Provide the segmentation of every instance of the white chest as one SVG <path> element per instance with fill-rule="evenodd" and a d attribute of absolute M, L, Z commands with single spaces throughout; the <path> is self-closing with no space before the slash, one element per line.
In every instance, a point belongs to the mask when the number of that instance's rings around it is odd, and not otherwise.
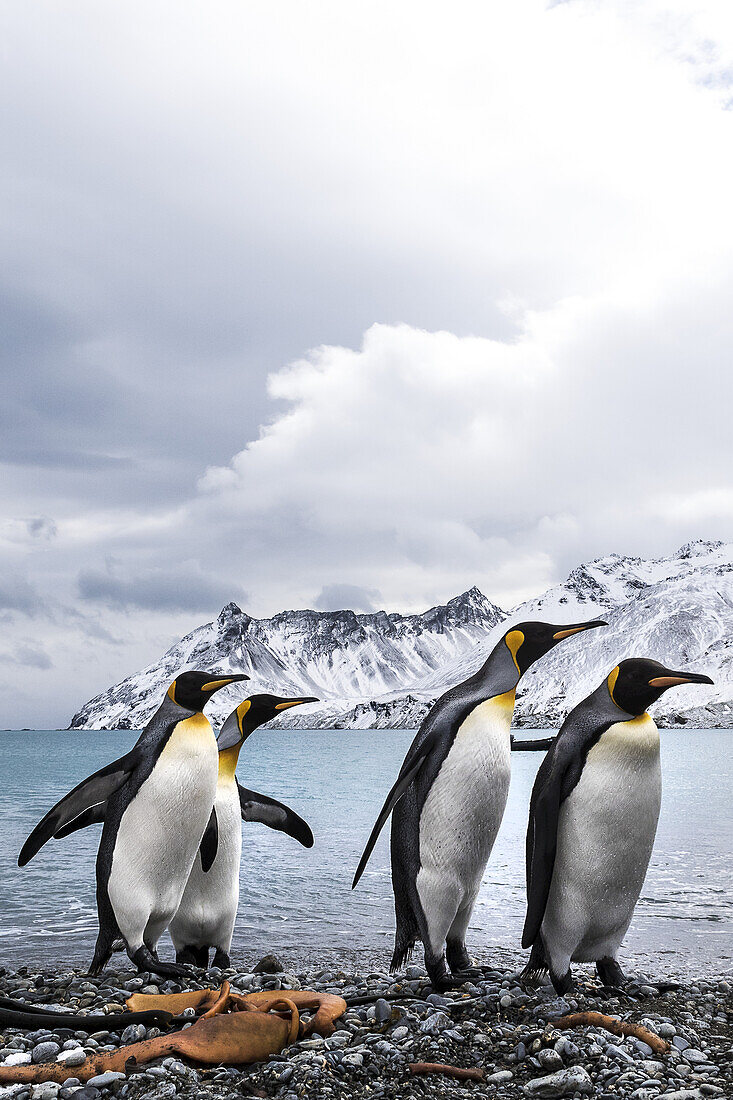
<path fill-rule="evenodd" d="M 513 691 L 478 705 L 464 720 L 424 802 L 420 818 L 420 855 L 422 865 L 448 865 L 455 869 L 462 869 L 462 877 L 480 875 L 488 858 L 501 822 L 509 789 L 511 748 L 510 731 L 514 700 Z"/>
<path fill-rule="evenodd" d="M 216 857 L 210 869 L 204 874 L 199 854 L 195 859 L 179 908 L 170 926 L 171 937 L 177 949 L 186 945 L 214 945 L 228 951 L 238 906 L 242 832 L 241 809 L 237 787 L 233 778 L 219 780 L 215 803 L 218 826 L 218 844 Z"/>
<path fill-rule="evenodd" d="M 178 724 L 165 745 L 152 771 L 123 814 L 116 838 L 108 887 L 112 901 L 125 906 L 126 891 L 137 891 L 148 895 L 152 912 L 175 912 L 210 815 L 216 791 L 218 767 L 218 755 L 215 738 L 210 725 L 203 715 L 197 715 Z"/>
<path fill-rule="evenodd" d="M 608 892 L 615 887 L 620 891 L 638 896 L 651 853 L 661 805 L 661 775 L 658 729 L 648 714 L 638 719 L 614 725 L 607 730 L 588 754 L 580 780 L 561 808 L 558 836 L 558 860 L 567 869 L 570 865 L 586 869 L 590 879 Z"/>

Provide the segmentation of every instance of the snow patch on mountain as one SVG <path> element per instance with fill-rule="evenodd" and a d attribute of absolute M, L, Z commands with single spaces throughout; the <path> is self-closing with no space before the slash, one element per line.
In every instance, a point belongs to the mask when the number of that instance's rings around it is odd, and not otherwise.
<path fill-rule="evenodd" d="M 672 667 L 708 673 L 716 683 L 669 690 L 653 708 L 659 724 L 733 727 L 733 545 L 696 540 L 667 558 L 645 559 L 612 554 L 575 568 L 563 583 L 505 613 L 475 588 L 422 614 L 291 611 L 257 621 L 230 602 L 215 620 L 192 631 L 155 663 L 90 700 L 72 719 L 71 728 L 140 728 L 149 719 L 174 676 L 188 668 L 249 673 L 251 681 L 218 693 L 207 710 L 214 722 L 221 721 L 243 695 L 263 691 L 284 695 L 315 695 L 321 701 L 286 713 L 275 723 L 282 728 L 415 728 L 436 697 L 477 670 L 508 626 L 529 618 L 564 623 L 602 617 L 609 626 L 565 641 L 533 667 L 521 682 L 516 711 L 518 725 L 545 727 L 559 724 L 568 710 L 593 689 L 618 661 L 629 656 L 650 656 Z"/>

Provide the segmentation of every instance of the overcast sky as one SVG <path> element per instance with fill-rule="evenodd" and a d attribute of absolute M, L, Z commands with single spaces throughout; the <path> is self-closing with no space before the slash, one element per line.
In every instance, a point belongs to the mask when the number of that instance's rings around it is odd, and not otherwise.
<path fill-rule="evenodd" d="M 0 186 L 3 385 L 0 500 L 0 725 L 65 725 L 86 698 L 159 656 L 168 645 L 233 599 L 257 616 L 293 607 L 420 610 L 475 585 L 506 608 L 563 577 L 579 561 L 611 552 L 661 556 L 692 537 L 733 538 L 730 425 L 733 396 L 733 12 L 727 0 L 606 0 L 384 3 L 131 0 L 124 4 L 34 2 L 4 7 Z"/>

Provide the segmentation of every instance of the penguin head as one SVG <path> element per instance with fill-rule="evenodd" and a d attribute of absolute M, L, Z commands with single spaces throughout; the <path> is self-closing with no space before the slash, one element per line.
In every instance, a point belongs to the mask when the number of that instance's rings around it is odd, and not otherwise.
<path fill-rule="evenodd" d="M 524 674 L 531 665 L 548 652 L 563 639 L 587 630 L 608 625 L 604 620 L 593 620 L 581 623 L 561 625 L 555 625 L 537 621 L 522 622 L 511 627 L 505 635 L 503 640 L 509 651 L 520 676 Z"/>
<path fill-rule="evenodd" d="M 227 718 L 217 736 L 217 744 L 220 752 L 242 744 L 247 737 L 258 727 L 278 716 L 282 711 L 301 704 L 318 701 L 318 698 L 301 696 L 293 698 L 281 697 L 269 694 L 257 694 L 245 699 Z"/>
<path fill-rule="evenodd" d="M 179 706 L 194 713 L 200 712 L 215 692 L 235 682 L 249 680 L 249 676 L 245 674 L 219 674 L 197 671 L 190 671 L 179 674 L 169 687 L 167 694 L 170 699 Z"/>
<path fill-rule="evenodd" d="M 686 684 L 705 684 L 712 685 L 713 681 L 707 675 L 688 672 L 672 671 L 653 659 L 631 659 L 622 660 L 611 672 L 607 678 L 608 689 L 612 700 L 621 710 L 638 717 L 670 687 Z"/>

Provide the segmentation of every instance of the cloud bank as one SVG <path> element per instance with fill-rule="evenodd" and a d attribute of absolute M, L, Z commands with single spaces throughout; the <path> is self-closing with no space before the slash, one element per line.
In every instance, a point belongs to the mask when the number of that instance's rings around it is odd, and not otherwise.
<path fill-rule="evenodd" d="M 7 15 L 8 60 L 0 87 L 13 108 L 2 121 L 4 390 L 0 538 L 0 608 L 8 657 L 0 685 L 4 724 L 63 723 L 85 698 L 159 655 L 159 651 L 232 597 L 256 615 L 300 605 L 420 610 L 475 583 L 505 607 L 545 587 L 582 559 L 607 552 L 665 553 L 693 536 L 733 538 L 729 429 L 733 217 L 733 20 L 726 4 L 669 2 L 455 3 L 449 16 L 421 5 L 239 4 L 217 0 L 203 14 L 168 2 L 111 10 L 83 1 L 70 14 L 42 1 Z"/>

